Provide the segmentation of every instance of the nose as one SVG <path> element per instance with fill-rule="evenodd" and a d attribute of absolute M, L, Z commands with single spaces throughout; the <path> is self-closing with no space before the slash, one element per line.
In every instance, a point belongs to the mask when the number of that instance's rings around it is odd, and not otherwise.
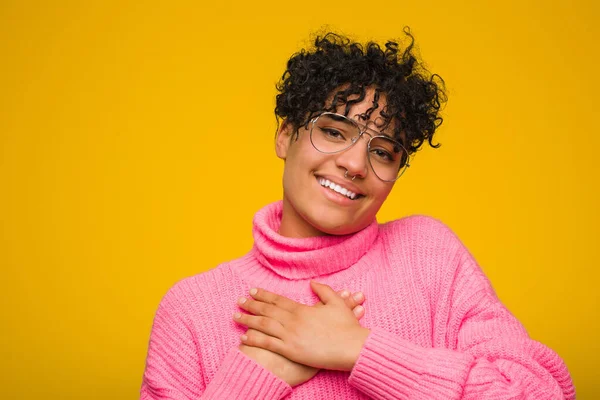
<path fill-rule="evenodd" d="M 355 176 L 365 178 L 368 171 L 367 149 L 369 138 L 369 136 L 364 134 L 359 137 L 356 143 L 344 151 L 338 154 L 336 161 L 336 165 L 347 170 L 349 176 Z"/>

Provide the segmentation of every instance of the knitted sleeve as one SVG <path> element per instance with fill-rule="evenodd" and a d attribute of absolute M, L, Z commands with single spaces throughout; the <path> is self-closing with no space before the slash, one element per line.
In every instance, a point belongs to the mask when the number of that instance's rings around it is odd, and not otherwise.
<path fill-rule="evenodd" d="M 373 399 L 443 398 L 449 399 L 575 399 L 575 393 L 568 370 L 559 356 L 546 346 L 529 338 L 523 326 L 503 305 L 496 296 L 488 280 L 466 248 L 461 245 L 453 258 L 455 267 L 449 269 L 451 274 L 441 277 L 449 279 L 437 310 L 444 316 L 442 340 L 431 347 L 421 347 L 385 330 L 374 328 L 368 337 L 349 378 L 349 384 Z M 439 311 L 446 308 L 447 312 Z"/>
<path fill-rule="evenodd" d="M 161 400 L 165 399 L 176 400 L 219 399 L 281 399 L 291 393 L 291 387 L 283 381 L 242 353 L 236 348 L 232 348 L 226 355 L 213 379 L 207 385 L 197 345 L 191 332 L 180 287 L 176 285 L 163 298 L 154 319 L 141 389 L 141 400 Z"/>

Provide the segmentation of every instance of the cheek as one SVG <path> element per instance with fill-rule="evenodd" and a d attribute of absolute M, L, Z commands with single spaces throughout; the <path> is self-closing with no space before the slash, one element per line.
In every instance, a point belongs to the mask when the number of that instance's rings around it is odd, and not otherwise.
<path fill-rule="evenodd" d="M 380 189 L 379 194 L 380 194 L 379 197 L 380 198 L 382 203 L 383 203 L 390 193 L 393 188 L 393 185 L 386 185 Z"/>
<path fill-rule="evenodd" d="M 293 195 L 295 196 L 300 195 L 305 192 L 307 188 L 311 183 L 309 179 L 314 169 L 314 163 L 310 158 L 303 155 L 299 152 L 290 154 L 290 155 L 286 160 L 284 167 L 283 178 L 283 190 L 289 195 Z"/>
<path fill-rule="evenodd" d="M 311 174 L 326 162 L 326 157 L 319 153 L 311 147 L 313 146 L 302 141 L 300 141 L 293 144 L 293 149 L 291 147 L 285 164 L 284 173 L 297 178 Z"/>
<path fill-rule="evenodd" d="M 371 191 L 372 197 L 372 205 L 375 210 L 372 212 L 376 213 L 385 201 L 393 188 L 393 185 L 386 185 L 379 184 Z"/>

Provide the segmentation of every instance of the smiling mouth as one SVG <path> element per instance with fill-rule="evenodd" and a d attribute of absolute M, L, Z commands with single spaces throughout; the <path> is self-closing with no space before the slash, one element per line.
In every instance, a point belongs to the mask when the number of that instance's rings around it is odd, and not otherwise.
<path fill-rule="evenodd" d="M 322 186 L 331 190 L 335 192 L 352 200 L 356 200 L 364 196 L 351 191 L 344 187 L 334 183 L 324 178 L 317 177 L 318 183 Z"/>

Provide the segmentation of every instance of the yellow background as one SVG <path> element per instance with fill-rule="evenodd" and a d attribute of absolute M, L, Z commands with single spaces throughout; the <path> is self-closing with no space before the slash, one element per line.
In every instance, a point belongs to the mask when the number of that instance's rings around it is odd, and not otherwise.
<path fill-rule="evenodd" d="M 380 222 L 415 213 L 433 215 L 448 224 L 474 254 L 506 305 L 525 325 L 532 337 L 552 347 L 564 358 L 574 378 L 579 398 L 594 398 L 599 394 L 598 295 L 599 260 L 598 169 L 600 142 L 598 128 L 598 8 L 593 1 L 482 1 L 280 2 L 227 2 L 89 1 L 36 2 L 0 1 L 0 257 L 2 289 L 0 398 L 9 399 L 137 399 L 153 315 L 163 294 L 177 281 L 245 253 L 251 246 L 251 218 L 258 208 L 281 197 L 282 163 L 273 155 L 275 85 L 290 55 L 308 42 L 309 34 L 327 24 L 360 40 L 402 37 L 402 26 L 410 25 L 429 68 L 446 79 L 450 100 L 444 112 L 445 122 L 438 134 L 443 147 L 420 152 L 379 215 Z"/>

